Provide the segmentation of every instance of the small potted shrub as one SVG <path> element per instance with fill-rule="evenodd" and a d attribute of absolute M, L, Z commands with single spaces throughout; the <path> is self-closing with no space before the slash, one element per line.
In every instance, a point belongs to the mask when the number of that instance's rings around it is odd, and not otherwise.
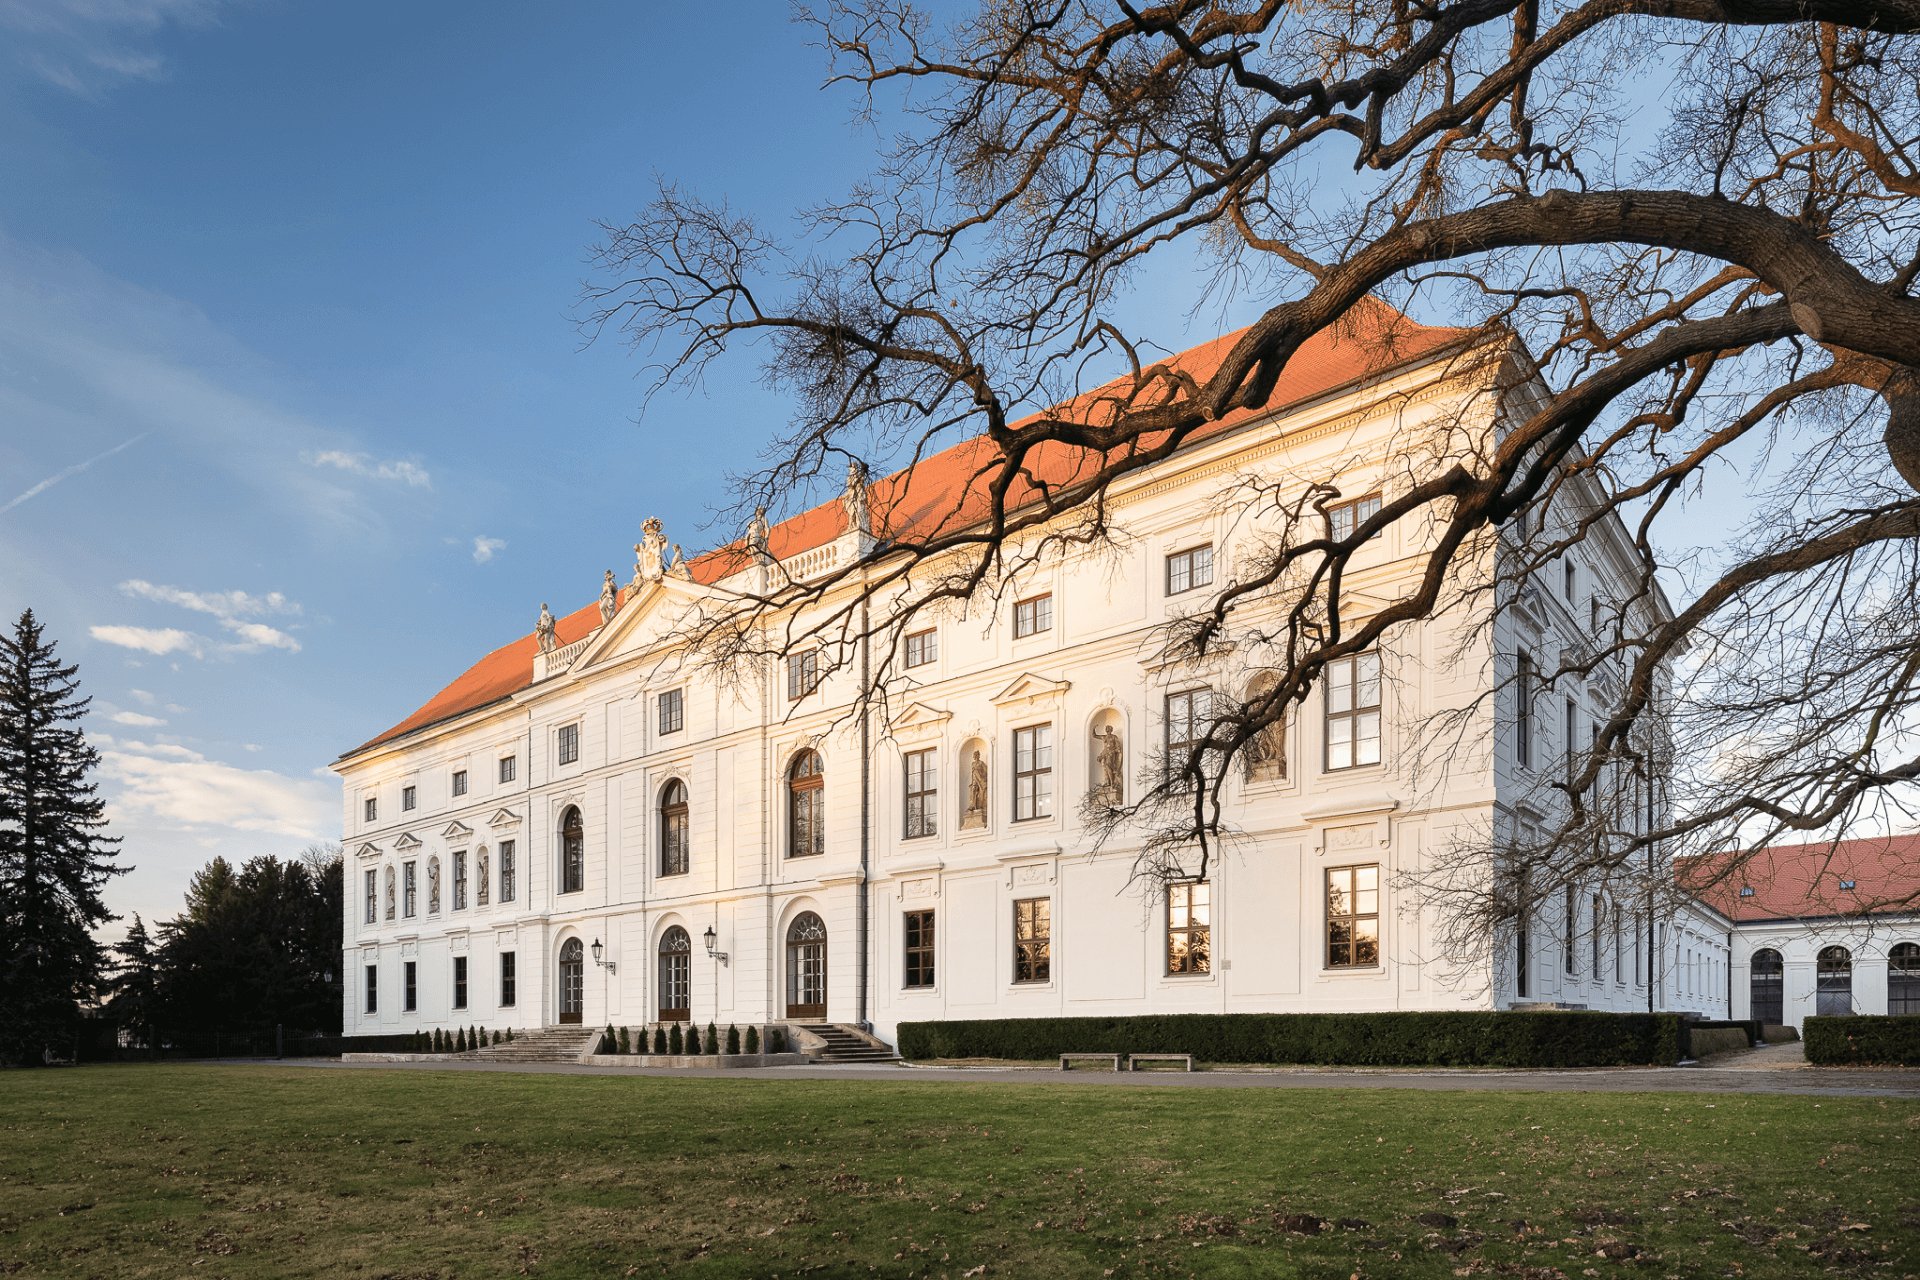
<path fill-rule="evenodd" d="M 788 1037 L 784 1027 L 773 1027 L 770 1033 L 770 1051 L 774 1053 L 788 1053 Z"/>
<path fill-rule="evenodd" d="M 745 1052 L 750 1055 L 758 1055 L 760 1049 L 758 1028 L 750 1024 L 745 1033 Z"/>
<path fill-rule="evenodd" d="M 654 1029 L 652 1047 L 653 1053 L 663 1055 L 668 1053 L 666 1028 L 656 1025 Z"/>
<path fill-rule="evenodd" d="M 630 1055 L 632 1051 L 629 1028 L 623 1026 L 618 1029 L 617 1053 L 621 1055 Z"/>
<path fill-rule="evenodd" d="M 727 1034 L 725 1052 L 730 1055 L 738 1055 L 741 1051 L 740 1034 L 737 1025 L 730 1023 Z"/>
<path fill-rule="evenodd" d="M 514 1036 L 512 1028 L 507 1028 L 505 1035 L 505 1039 L 508 1044 L 512 1043 Z"/>
<path fill-rule="evenodd" d="M 454 1051 L 460 1053 L 466 1052 L 468 1045 L 467 1035 L 465 1029 L 457 1029 Z"/>
<path fill-rule="evenodd" d="M 717 1055 L 720 1047 L 718 1034 L 714 1023 L 710 1022 L 706 1030 L 705 1045 L 708 1055 Z"/>
<path fill-rule="evenodd" d="M 680 1055 L 683 1051 L 683 1033 L 680 1023 L 672 1023 L 668 1041 L 668 1052 L 672 1055 Z"/>
<path fill-rule="evenodd" d="M 689 1055 L 698 1055 L 702 1053 L 700 1033 L 697 1027 L 689 1023 L 685 1044 L 685 1052 Z"/>

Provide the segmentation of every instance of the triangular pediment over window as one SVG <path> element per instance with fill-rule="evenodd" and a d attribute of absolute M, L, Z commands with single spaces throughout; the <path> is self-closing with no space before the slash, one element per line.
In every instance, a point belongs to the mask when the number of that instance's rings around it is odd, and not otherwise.
<path fill-rule="evenodd" d="M 489 819 L 488 826 L 496 830 L 503 829 L 511 829 L 521 824 L 521 817 L 510 809 L 502 808 Z"/>
<path fill-rule="evenodd" d="M 456 820 L 449 825 L 442 833 L 442 837 L 449 841 L 462 841 L 472 836 L 472 829 L 463 823 Z"/>
<path fill-rule="evenodd" d="M 395 840 L 394 847 L 396 853 L 406 853 L 416 850 L 421 847 L 422 842 L 410 833 L 404 833 Z"/>
<path fill-rule="evenodd" d="M 951 719 L 952 712 L 932 708 L 922 703 L 912 703 L 892 720 L 889 727 L 896 733 L 933 728 Z"/>
<path fill-rule="evenodd" d="M 377 859 L 382 852 L 376 844 L 370 843 L 365 843 L 356 850 L 356 857 L 361 860 Z"/>
<path fill-rule="evenodd" d="M 619 607 L 611 622 L 598 628 L 568 668 L 576 673 L 629 654 L 656 650 L 662 643 L 669 643 L 685 629 L 681 626 L 689 607 L 713 595 L 711 587 L 670 575 L 650 581 L 631 584 L 621 591 Z"/>
<path fill-rule="evenodd" d="M 1028 673 L 1024 673 L 991 700 L 997 705 L 1031 704 L 1060 699 L 1071 686 L 1068 680 L 1053 680 Z"/>

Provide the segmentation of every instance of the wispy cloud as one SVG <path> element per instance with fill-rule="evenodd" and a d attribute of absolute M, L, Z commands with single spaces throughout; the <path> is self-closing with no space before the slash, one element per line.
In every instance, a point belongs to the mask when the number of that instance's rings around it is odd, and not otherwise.
<path fill-rule="evenodd" d="M 309 466 L 338 469 L 352 474 L 384 481 L 396 481 L 415 488 L 431 488 L 431 477 L 428 471 L 413 461 L 401 459 L 381 460 L 364 453 L 331 449 L 301 453 L 301 461 Z"/>
<path fill-rule="evenodd" d="M 0 0 L 0 29 L 8 32 L 20 64 L 42 80 L 81 97 L 96 98 L 122 83 L 164 79 L 169 66 L 151 44 L 164 27 L 205 26 L 216 19 L 223 0 Z"/>
<path fill-rule="evenodd" d="M 241 590 L 202 592 L 136 579 L 120 583 L 120 591 L 128 597 L 181 608 L 213 617 L 233 638 L 219 645 L 193 633 L 173 628 L 160 629 L 128 626 L 95 626 L 90 634 L 105 642 L 159 655 L 178 652 L 200 657 L 212 652 L 224 654 L 250 653 L 272 648 L 295 654 L 302 649 L 298 640 L 286 632 L 256 619 L 268 615 L 295 616 L 303 612 L 300 605 L 279 592 L 256 594 Z"/>
<path fill-rule="evenodd" d="M 119 625 L 97 625 L 89 628 L 90 635 L 101 642 L 158 656 L 181 652 L 198 657 L 204 649 L 204 639 L 189 632 L 172 628 L 154 628 Z"/>
<path fill-rule="evenodd" d="M 114 712 L 109 718 L 113 723 L 138 728 L 150 728 L 164 725 L 168 722 L 160 717 L 128 710 Z"/>
<path fill-rule="evenodd" d="M 503 539 L 483 535 L 474 537 L 472 547 L 472 558 L 475 564 L 485 564 L 492 560 L 498 552 L 506 548 L 507 542 Z"/>
<path fill-rule="evenodd" d="M 325 838 L 339 823 L 337 792 L 326 781 L 290 777 L 267 770 L 242 769 L 176 745 L 121 742 L 102 752 L 102 771 L 114 789 L 109 802 L 121 814 L 145 823 L 184 828 L 222 828 L 307 839 Z"/>
<path fill-rule="evenodd" d="M 4 514 L 45 492 L 61 482 L 86 471 L 96 464 L 117 454 L 146 438 L 151 432 L 143 432 L 128 440 L 81 462 L 74 464 L 39 482 L 0 506 L 0 514 Z"/>

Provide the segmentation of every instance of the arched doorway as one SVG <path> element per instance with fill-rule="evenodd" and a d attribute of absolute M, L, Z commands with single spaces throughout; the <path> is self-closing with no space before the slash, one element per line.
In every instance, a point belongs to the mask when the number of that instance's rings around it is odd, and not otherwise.
<path fill-rule="evenodd" d="M 684 928 L 674 925 L 663 933 L 659 945 L 659 1001 L 658 1020 L 665 1022 L 685 1022 L 690 1020 L 691 939 Z"/>
<path fill-rule="evenodd" d="M 561 948 L 558 967 L 559 979 L 559 1023 L 577 1025 L 583 1022 L 584 1000 L 584 977 L 583 948 L 579 938 L 567 940 Z"/>
<path fill-rule="evenodd" d="M 826 1015 L 827 973 L 827 933 L 821 918 L 811 912 L 803 912 L 792 921 L 787 932 L 787 1017 L 794 1019 L 821 1019 Z"/>
<path fill-rule="evenodd" d="M 1852 969 L 1850 952 L 1846 947 L 1830 946 L 1819 951 L 1817 962 L 1816 989 L 1816 1016 L 1848 1016 L 1853 1012 L 1851 987 Z"/>
<path fill-rule="evenodd" d="M 1750 1017 L 1763 1023 L 1777 1025 L 1784 1023 L 1783 978 L 1783 961 L 1780 952 L 1770 948 L 1763 948 L 1753 953 L 1750 962 Z"/>

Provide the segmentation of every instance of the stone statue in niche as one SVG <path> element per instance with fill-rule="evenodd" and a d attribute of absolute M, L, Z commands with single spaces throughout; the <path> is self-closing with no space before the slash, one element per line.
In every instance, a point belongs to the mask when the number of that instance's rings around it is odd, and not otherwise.
<path fill-rule="evenodd" d="M 983 828 L 987 825 L 988 769 L 981 751 L 975 750 L 972 754 L 968 772 L 967 801 L 961 824 L 962 830 Z"/>
<path fill-rule="evenodd" d="M 1285 732 L 1286 726 L 1284 708 L 1278 708 L 1279 718 L 1261 728 L 1241 750 L 1247 777 L 1251 780 L 1278 780 L 1287 778 L 1287 767 Z M 1276 683 L 1271 676 L 1257 678 L 1249 687 L 1246 697 L 1249 704 L 1259 701 L 1271 692 Z"/>
<path fill-rule="evenodd" d="M 1122 802 L 1124 795 L 1124 748 L 1122 740 L 1114 725 L 1108 723 L 1096 732 L 1094 745 L 1098 774 L 1096 785 L 1096 798 L 1107 805 L 1117 805 Z"/>
<path fill-rule="evenodd" d="M 489 853 L 483 845 L 476 853 L 476 906 L 485 906 L 489 904 Z"/>
<path fill-rule="evenodd" d="M 440 861 L 436 858 L 429 858 L 427 871 L 428 889 L 428 913 L 437 913 L 440 908 Z"/>
<path fill-rule="evenodd" d="M 618 591 L 613 570 L 607 569 L 604 574 L 603 587 L 598 602 L 599 610 L 603 625 L 611 622 L 618 608 Z"/>
<path fill-rule="evenodd" d="M 680 543 L 674 543 L 672 549 L 672 559 L 667 570 L 668 575 L 683 580 L 691 580 L 690 570 L 684 558 Z"/>
<path fill-rule="evenodd" d="M 845 487 L 841 501 L 847 519 L 846 532 L 858 534 L 871 533 L 871 515 L 869 501 L 868 469 L 863 462 L 849 458 Z"/>
<path fill-rule="evenodd" d="M 769 548 L 770 528 L 766 518 L 766 507 L 758 506 L 745 531 L 748 552 L 758 560 L 763 561 L 769 558 Z"/>
<path fill-rule="evenodd" d="M 636 564 L 635 582 L 656 582 L 663 576 L 665 569 L 665 553 L 667 545 L 662 524 L 658 517 L 649 517 L 642 523 L 642 542 L 635 544 Z"/>
<path fill-rule="evenodd" d="M 385 870 L 385 918 L 390 921 L 395 918 L 396 908 L 396 887 L 395 870 L 390 864 Z"/>
<path fill-rule="evenodd" d="M 542 602 L 540 615 L 536 623 L 536 635 L 539 651 L 544 654 L 553 652 L 556 647 L 556 620 L 549 610 L 547 603 Z"/>

